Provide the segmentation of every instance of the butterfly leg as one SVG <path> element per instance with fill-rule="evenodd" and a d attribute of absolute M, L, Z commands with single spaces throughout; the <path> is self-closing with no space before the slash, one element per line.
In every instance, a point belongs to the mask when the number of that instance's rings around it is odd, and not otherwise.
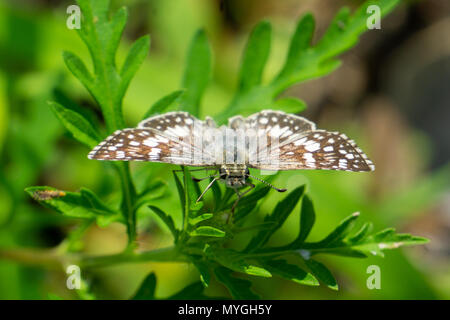
<path fill-rule="evenodd" d="M 227 222 L 228 223 L 230 219 L 230 217 L 234 216 L 234 212 L 241 198 L 249 192 L 255 188 L 255 185 L 249 182 L 246 182 L 246 185 L 250 187 L 250 188 L 241 193 L 240 193 L 238 189 L 235 189 L 236 195 L 237 193 L 237 198 L 233 205 L 231 209 L 231 215 L 228 217 Z"/>

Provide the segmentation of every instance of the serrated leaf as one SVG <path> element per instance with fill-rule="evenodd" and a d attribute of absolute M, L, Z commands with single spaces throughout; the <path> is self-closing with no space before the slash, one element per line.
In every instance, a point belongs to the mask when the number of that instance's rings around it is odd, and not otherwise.
<path fill-rule="evenodd" d="M 96 146 L 100 140 L 99 134 L 83 116 L 69 109 L 67 109 L 55 102 L 49 102 L 50 107 L 56 116 L 60 121 L 65 128 L 69 131 L 76 140 L 82 143 L 91 148 Z"/>
<path fill-rule="evenodd" d="M 172 234 L 176 241 L 179 232 L 176 228 L 173 220 L 172 217 L 167 214 L 162 210 L 155 206 L 150 205 L 149 208 L 164 222 Z"/>
<path fill-rule="evenodd" d="M 232 276 L 232 271 L 224 267 L 218 267 L 214 269 L 217 280 L 225 286 L 231 294 L 233 298 L 237 299 L 248 300 L 253 300 L 261 298 L 251 290 L 251 282 L 247 280 L 236 278 Z"/>
<path fill-rule="evenodd" d="M 67 67 L 72 73 L 75 77 L 79 79 L 88 90 L 92 93 L 94 93 L 94 81 L 92 76 L 81 59 L 76 55 L 72 52 L 64 51 L 63 54 L 63 59 Z"/>
<path fill-rule="evenodd" d="M 298 237 L 293 242 L 292 246 L 300 247 L 304 242 L 308 236 L 315 222 L 315 213 L 313 204 L 309 196 L 305 195 L 302 200 L 301 212 L 300 217 L 300 229 Z"/>
<path fill-rule="evenodd" d="M 413 236 L 409 234 L 405 234 L 395 233 L 395 230 L 392 228 L 388 228 L 377 233 L 373 235 L 367 237 L 362 241 L 355 245 L 351 245 L 351 248 L 368 254 L 377 255 L 383 257 L 384 255 L 383 251 L 386 250 L 396 249 L 402 246 L 407 246 L 424 244 L 430 241 L 424 237 Z"/>
<path fill-rule="evenodd" d="M 184 110 L 197 117 L 199 113 L 200 102 L 204 92 L 210 80 L 211 72 L 211 55 L 209 43 L 206 34 L 204 30 L 199 30 L 193 38 L 188 51 L 186 66 L 182 82 L 182 87 L 186 89 L 186 91 L 181 100 Z"/>
<path fill-rule="evenodd" d="M 143 36 L 134 42 L 127 56 L 120 72 L 121 80 L 121 91 L 124 92 L 128 86 L 132 78 L 144 60 L 148 53 L 150 46 L 150 35 L 145 35 L 147 36 Z M 123 94 L 119 95 L 123 97 Z"/>
<path fill-rule="evenodd" d="M 131 299 L 132 300 L 154 300 L 155 298 L 156 281 L 156 277 L 155 273 L 152 272 L 147 276 L 146 277 L 136 292 Z"/>
<path fill-rule="evenodd" d="M 35 187 L 29 187 L 24 190 L 37 201 L 44 206 L 53 209 L 66 216 L 74 218 L 89 219 L 97 218 L 98 223 L 100 219 L 105 218 L 106 220 L 100 220 L 100 224 L 104 226 L 107 222 L 118 221 L 121 219 L 119 214 L 107 206 L 91 191 L 85 188 L 82 189 L 80 193 L 59 190 L 55 188 L 43 186 L 39 186 Z"/>
<path fill-rule="evenodd" d="M 318 242 L 310 244 L 309 248 L 313 248 L 318 247 L 322 248 L 334 246 L 332 245 L 344 239 L 349 233 L 354 225 L 355 221 L 359 216 L 359 212 L 357 212 L 346 218 L 327 236 L 322 240 Z"/>
<path fill-rule="evenodd" d="M 286 61 L 283 68 L 278 77 L 285 77 L 289 73 L 294 72 L 298 65 L 301 61 L 303 52 L 309 47 L 313 35 L 315 24 L 314 17 L 308 13 L 303 16 L 299 21 L 296 28 L 291 40 L 289 50 L 287 56 Z"/>
<path fill-rule="evenodd" d="M 206 214 L 202 214 L 194 218 L 190 219 L 190 223 L 191 225 L 195 225 L 199 223 L 209 219 L 213 217 L 213 214 L 211 213 L 204 213 Z"/>
<path fill-rule="evenodd" d="M 334 277 L 331 272 L 330 272 L 326 266 L 319 262 L 311 259 L 307 260 L 304 260 L 307 266 L 315 277 L 321 282 L 331 289 L 334 290 L 338 290 L 338 285 Z"/>
<path fill-rule="evenodd" d="M 274 226 L 270 229 L 261 231 L 254 237 L 252 239 L 245 250 L 246 252 L 250 252 L 254 251 L 264 245 L 277 230 L 282 226 L 284 222 L 295 207 L 300 199 L 304 195 L 305 185 L 297 188 L 290 193 L 281 201 L 277 205 L 274 210 L 272 214 L 265 217 L 264 222 L 275 222 Z"/>
<path fill-rule="evenodd" d="M 200 279 L 204 286 L 207 287 L 209 286 L 210 281 L 211 277 L 208 265 L 205 262 L 198 259 L 192 258 L 192 261 L 195 267 L 196 267 L 200 274 Z"/>
<path fill-rule="evenodd" d="M 270 44 L 271 28 L 270 23 L 263 21 L 258 24 L 253 30 L 250 35 L 247 44 L 243 57 L 242 62 L 237 93 L 238 95 L 242 92 L 247 91 L 261 83 L 262 74 L 270 52 Z"/>
<path fill-rule="evenodd" d="M 290 280 L 303 285 L 316 286 L 320 285 L 315 277 L 311 274 L 305 271 L 296 265 L 290 264 L 285 260 L 280 259 L 278 260 L 271 260 L 262 262 L 263 266 L 273 274 L 277 275 L 288 280 Z"/>
<path fill-rule="evenodd" d="M 180 291 L 173 295 L 167 298 L 169 300 L 204 300 L 208 298 L 208 297 L 203 294 L 204 289 L 204 285 L 200 282 L 196 282 L 187 286 Z"/>
<path fill-rule="evenodd" d="M 197 228 L 190 232 L 190 236 L 197 236 L 216 237 L 220 237 L 218 238 L 224 237 L 226 233 L 223 231 L 219 229 L 209 226 L 201 226 Z"/>
<path fill-rule="evenodd" d="M 115 55 L 120 42 L 120 40 L 126 24 L 128 16 L 128 12 L 126 7 L 120 7 L 113 16 L 109 24 L 110 32 L 110 38 L 107 43 L 106 52 L 107 53 L 106 57 L 107 61 L 113 65 L 115 65 Z"/>
<path fill-rule="evenodd" d="M 393 9 L 399 2 L 399 0 L 380 0 L 378 1 L 366 1 L 352 16 L 347 8 L 343 8 L 338 12 L 324 35 L 313 48 L 306 45 L 310 43 L 312 30 L 314 29 L 314 22 L 312 16 L 306 15 L 300 20 L 293 38 L 291 42 L 291 46 L 286 63 L 279 75 L 272 84 L 277 95 L 288 87 L 296 83 L 328 74 L 339 66 L 340 62 L 336 57 L 356 44 L 361 34 L 367 30 L 366 22 L 367 18 L 366 7 L 371 4 L 375 4 L 380 7 L 382 17 Z"/>
<path fill-rule="evenodd" d="M 180 180 L 175 171 L 172 171 L 177 189 L 178 194 L 179 196 L 182 209 L 183 217 L 183 221 L 186 214 L 186 197 L 183 185 Z"/>
<path fill-rule="evenodd" d="M 154 115 L 159 114 L 167 110 L 184 92 L 184 90 L 177 90 L 163 97 L 154 103 L 146 113 L 142 119 L 146 119 Z"/>
<path fill-rule="evenodd" d="M 364 239 L 372 229 L 373 225 L 369 222 L 365 222 L 362 227 L 358 230 L 356 234 L 350 238 L 349 237 L 349 242 L 352 243 L 357 243 Z"/>
<path fill-rule="evenodd" d="M 273 105 L 275 109 L 283 111 L 287 113 L 294 113 L 294 114 L 302 112 L 306 109 L 306 104 L 304 101 L 294 97 L 288 97 L 284 98 L 281 98 L 275 101 Z"/>
<path fill-rule="evenodd" d="M 215 260 L 224 266 L 232 270 L 243 273 L 255 276 L 266 277 L 270 277 L 272 276 L 270 272 L 263 268 L 249 263 L 245 259 L 246 255 L 230 249 L 223 249 L 216 247 L 207 247 L 204 251 L 207 256 L 211 259 Z"/>

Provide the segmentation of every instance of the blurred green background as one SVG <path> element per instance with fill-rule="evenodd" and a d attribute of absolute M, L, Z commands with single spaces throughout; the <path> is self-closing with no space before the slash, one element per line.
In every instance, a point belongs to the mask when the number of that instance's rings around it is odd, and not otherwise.
<path fill-rule="evenodd" d="M 311 237 L 316 240 L 329 231 L 343 218 L 356 211 L 361 211 L 361 220 L 374 222 L 376 229 L 395 227 L 398 231 L 426 237 L 432 240 L 427 245 L 387 252 L 385 258 L 352 259 L 339 257 L 321 257 L 340 283 L 340 291 L 335 292 L 323 287 L 306 287 L 278 279 L 255 279 L 255 290 L 272 299 L 450 299 L 450 169 L 449 165 L 450 75 L 450 3 L 437 0 L 422 1 L 406 1 L 381 22 L 381 30 L 367 31 L 358 45 L 343 56 L 343 65 L 329 76 L 292 87 L 286 94 L 304 99 L 309 107 L 302 115 L 318 123 L 319 128 L 340 131 L 355 139 L 378 166 L 373 174 L 357 174 L 345 172 L 292 172 L 280 174 L 275 183 L 278 187 L 292 188 L 306 182 L 317 211 L 317 222 Z M 98 121 L 99 110 L 89 94 L 65 67 L 61 56 L 63 49 L 75 52 L 85 61 L 90 61 L 88 52 L 75 31 L 66 27 L 66 9 L 73 2 L 53 0 L 15 1 L 0 2 L 0 248 L 53 248 L 61 242 L 77 223 L 41 207 L 25 194 L 24 187 L 36 185 L 48 185 L 64 190 L 76 191 L 81 187 L 88 187 L 107 200 L 114 198 L 118 183 L 111 167 L 86 158 L 88 150 L 70 137 L 48 107 L 48 99 L 80 106 L 87 117 Z M 187 47 L 196 29 L 205 28 L 213 50 L 213 79 L 202 102 L 202 116 L 215 115 L 225 107 L 233 95 L 241 56 L 249 31 L 260 19 L 267 19 L 273 25 L 272 48 L 264 78 L 272 78 L 283 63 L 290 37 L 300 16 L 309 10 L 317 20 L 316 38 L 321 35 L 339 8 L 345 5 L 356 8 L 360 1 L 328 0 L 246 0 L 242 1 L 188 0 L 112 1 L 112 12 L 125 4 L 129 10 L 129 18 L 118 59 L 120 64 L 132 41 L 144 34 L 151 33 L 152 43 L 148 57 L 132 81 L 124 101 L 124 114 L 130 127 L 137 123 L 154 101 L 180 87 Z M 158 276 L 157 297 L 168 296 L 198 278 L 197 270 L 187 264 L 147 263 L 112 266 L 82 274 L 98 298 L 126 299 L 134 292 L 147 274 L 153 270 Z M 64 271 L 33 264 L 20 263 L 0 257 L 0 299 L 47 299 L 51 293 L 70 300 L 78 297 L 66 287 Z M 114 224 L 106 228 L 91 227 L 83 238 L 83 251 L 92 254 L 118 253 L 126 247 L 126 231 L 123 225 Z M 169 184 L 167 193 L 154 203 L 180 220 L 180 209 L 170 171 L 174 166 L 158 164 L 132 165 L 138 183 L 150 176 L 166 180 Z M 139 244 L 142 250 L 170 246 L 171 238 L 150 212 L 142 211 L 139 226 Z M 373 263 L 381 267 L 381 290 L 370 290 L 366 288 L 367 267 Z M 293 215 L 278 233 L 279 244 L 294 239 L 298 227 L 297 216 Z M 225 290 L 216 284 L 207 289 L 206 294 L 225 296 Z M 271 192 L 264 205 L 271 209 L 281 196 Z"/>

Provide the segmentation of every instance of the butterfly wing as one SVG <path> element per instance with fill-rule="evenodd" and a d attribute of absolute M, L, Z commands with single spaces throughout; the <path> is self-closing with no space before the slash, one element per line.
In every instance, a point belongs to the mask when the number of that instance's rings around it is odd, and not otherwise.
<path fill-rule="evenodd" d="M 266 110 L 251 116 L 245 120 L 246 127 L 257 131 L 259 136 L 266 136 L 267 143 L 258 145 L 257 155 L 249 163 L 250 167 L 267 170 L 321 169 L 326 170 L 365 171 L 374 171 L 374 165 L 355 143 L 343 134 L 316 129 L 315 124 L 301 117 L 278 111 Z"/>
<path fill-rule="evenodd" d="M 200 166 L 210 166 L 215 165 L 214 158 L 202 149 L 201 138 L 205 130 L 209 128 L 212 124 L 199 120 L 185 112 L 172 112 L 152 117 L 145 120 L 140 123 L 137 128 L 130 128 L 117 131 L 103 141 L 90 152 L 88 156 L 89 159 L 116 161 L 148 161 L 169 163 L 181 165 Z M 196 143 L 200 140 L 200 144 Z"/>

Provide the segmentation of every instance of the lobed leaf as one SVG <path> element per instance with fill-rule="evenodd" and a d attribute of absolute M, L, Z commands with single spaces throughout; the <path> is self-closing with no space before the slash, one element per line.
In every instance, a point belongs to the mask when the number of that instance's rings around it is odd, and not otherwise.
<path fill-rule="evenodd" d="M 184 110 L 195 116 L 199 115 L 200 104 L 202 96 L 209 82 L 211 73 L 211 52 L 208 40 L 204 30 L 199 30 L 194 36 L 190 45 L 188 52 L 185 71 L 182 82 L 182 87 L 186 89 L 186 93 L 182 97 L 181 101 Z"/>
<path fill-rule="evenodd" d="M 171 300 L 204 300 L 209 298 L 203 294 L 204 289 L 204 285 L 200 282 L 196 282 L 187 286 L 180 291 L 171 296 L 166 299 Z"/>
<path fill-rule="evenodd" d="M 199 272 L 200 274 L 200 279 L 204 286 L 204 287 L 208 287 L 211 279 L 211 277 L 208 265 L 205 261 L 199 260 L 201 259 L 192 258 L 192 262 Z"/>
<path fill-rule="evenodd" d="M 176 241 L 178 237 L 179 231 L 175 226 L 174 222 L 171 216 L 167 215 L 164 211 L 155 206 L 150 205 L 149 208 L 164 222 L 169 229 L 173 236 L 175 240 Z"/>
<path fill-rule="evenodd" d="M 321 263 L 317 261 L 310 259 L 309 260 L 305 260 L 305 262 L 307 266 L 315 277 L 321 282 L 331 289 L 334 290 L 338 290 L 338 285 L 335 278 L 334 277 L 327 267 L 326 267 Z"/>
<path fill-rule="evenodd" d="M 200 226 L 189 233 L 191 237 L 192 236 L 195 236 L 218 237 L 220 238 L 225 236 L 226 233 L 223 231 L 214 227 L 208 226 Z"/>
<path fill-rule="evenodd" d="M 231 270 L 255 276 L 266 277 L 272 277 L 271 273 L 267 270 L 261 267 L 251 264 L 246 261 L 246 255 L 230 249 L 223 249 L 223 248 L 207 246 L 205 249 L 205 254 L 210 258 L 216 261 Z"/>
<path fill-rule="evenodd" d="M 145 278 L 135 294 L 133 295 L 132 300 L 154 300 L 155 298 L 156 281 L 156 277 L 155 273 L 152 272 Z"/>
<path fill-rule="evenodd" d="M 63 59 L 67 67 L 75 77 L 79 79 L 82 83 L 92 94 L 96 93 L 94 85 L 94 81 L 93 77 L 88 70 L 83 62 L 78 56 L 71 52 L 65 51 L 63 53 Z"/>
<path fill-rule="evenodd" d="M 204 213 L 206 214 L 202 214 L 194 218 L 190 219 L 190 223 L 191 225 L 195 225 L 199 223 L 212 218 L 213 216 L 213 214 L 211 213 Z"/>
<path fill-rule="evenodd" d="M 287 98 L 282 98 L 275 101 L 274 101 L 273 105 L 275 109 L 283 111 L 287 113 L 291 113 L 296 114 L 302 112 L 306 109 L 306 103 L 302 100 L 299 99 L 295 97 L 285 97 Z"/>
<path fill-rule="evenodd" d="M 264 245 L 277 230 L 282 226 L 284 222 L 295 207 L 300 199 L 303 195 L 305 190 L 305 186 L 304 185 L 297 188 L 290 193 L 281 201 L 277 205 L 274 210 L 272 214 L 265 217 L 264 222 L 274 222 L 275 224 L 270 228 L 266 230 L 260 231 L 256 236 L 252 238 L 245 250 L 245 252 L 250 252 L 254 251 Z"/>
<path fill-rule="evenodd" d="M 72 192 L 59 190 L 55 188 L 44 186 L 37 186 L 35 187 L 29 187 L 25 189 L 26 192 L 42 205 L 53 209 L 69 217 L 87 219 L 91 219 L 100 216 L 114 216 L 116 219 L 117 212 L 111 209 L 102 202 L 93 192 L 88 189 L 84 188 L 79 192 Z"/>
<path fill-rule="evenodd" d="M 270 51 L 270 44 L 271 26 L 268 21 L 261 22 L 254 28 L 249 37 L 247 45 L 243 56 L 239 82 L 237 93 L 237 97 L 242 93 L 250 90 L 261 83 L 261 79 Z"/>
<path fill-rule="evenodd" d="M 50 107 L 56 116 L 61 122 L 66 129 L 70 132 L 75 139 L 84 144 L 90 148 L 95 147 L 101 139 L 98 132 L 93 128 L 89 121 L 85 119 L 82 115 L 76 112 L 66 108 L 55 102 L 49 102 Z"/>
<path fill-rule="evenodd" d="M 311 231 L 313 226 L 315 222 L 315 213 L 312 201 L 308 195 L 304 195 L 302 202 L 300 218 L 300 229 L 299 234 L 296 238 L 291 245 L 291 247 L 300 247 L 305 241 Z"/>
<path fill-rule="evenodd" d="M 335 243 L 339 243 L 342 240 L 349 234 L 353 227 L 356 219 L 359 217 L 359 212 L 357 212 L 346 218 L 327 236 L 322 240 L 318 242 L 309 244 L 308 248 L 312 248 L 321 247 L 321 248 L 332 247 Z"/>
<path fill-rule="evenodd" d="M 119 96 L 123 96 L 123 95 L 129 84 L 132 78 L 144 60 L 148 53 L 150 46 L 150 35 L 145 35 L 135 41 L 130 50 L 127 56 L 120 72 L 121 80 L 121 92 L 124 92 Z"/>
<path fill-rule="evenodd" d="M 305 271 L 296 265 L 289 264 L 286 260 L 278 259 L 280 260 L 271 260 L 263 262 L 262 263 L 265 268 L 273 274 L 277 275 L 288 280 L 290 280 L 303 285 L 316 286 L 320 285 L 315 277 L 311 274 Z"/>
<path fill-rule="evenodd" d="M 163 97 L 154 103 L 150 108 L 145 114 L 142 120 L 146 119 L 154 115 L 162 113 L 168 109 L 184 92 L 184 90 L 177 90 Z"/>
<path fill-rule="evenodd" d="M 251 282 L 247 280 L 236 278 L 232 276 L 232 271 L 224 267 L 218 267 L 214 269 L 217 280 L 225 286 L 231 294 L 233 298 L 237 299 L 248 300 L 253 300 L 261 298 L 251 290 Z"/>

